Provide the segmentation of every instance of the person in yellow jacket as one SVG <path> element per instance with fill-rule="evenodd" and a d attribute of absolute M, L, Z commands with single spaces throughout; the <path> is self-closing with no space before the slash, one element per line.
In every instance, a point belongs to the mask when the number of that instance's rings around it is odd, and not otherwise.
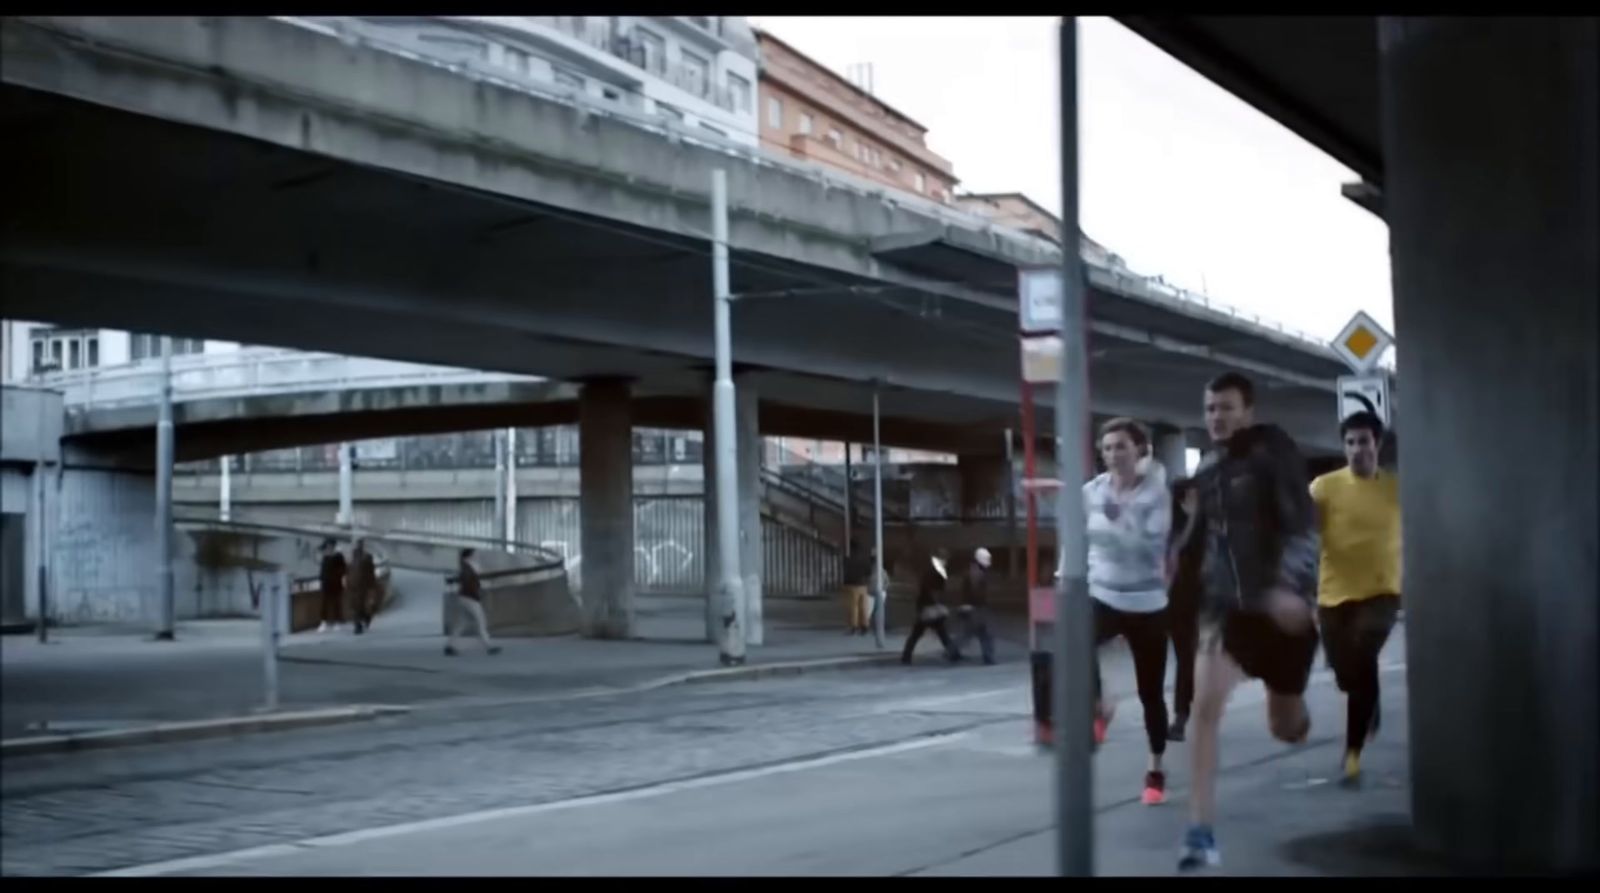
<path fill-rule="evenodd" d="M 1359 412 L 1346 419 L 1340 427 L 1347 467 L 1316 478 L 1309 487 L 1316 506 L 1321 544 L 1318 595 L 1318 611 L 1324 646 L 1339 688 L 1347 695 L 1347 726 L 1343 773 L 1347 784 L 1359 780 L 1362 746 L 1377 732 L 1380 717 L 1378 657 L 1395 624 L 1400 605 L 1401 536 L 1398 482 L 1394 474 L 1379 467 L 1378 454 L 1383 432 L 1383 422 L 1372 412 Z"/>

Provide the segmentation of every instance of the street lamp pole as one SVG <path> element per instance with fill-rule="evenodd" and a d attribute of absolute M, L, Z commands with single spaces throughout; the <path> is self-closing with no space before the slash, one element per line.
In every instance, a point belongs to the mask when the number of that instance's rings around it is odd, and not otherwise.
<path fill-rule="evenodd" d="M 1093 830 L 1091 736 L 1093 639 L 1087 581 L 1085 517 L 1081 487 L 1088 418 L 1087 321 L 1079 212 L 1079 144 L 1077 94 L 1077 33 L 1075 16 L 1062 18 L 1059 37 L 1062 210 L 1061 366 L 1056 398 L 1056 451 L 1059 486 L 1057 520 L 1058 548 L 1064 558 L 1056 592 L 1056 637 L 1053 667 L 1058 871 L 1064 876 L 1093 876 Z"/>
<path fill-rule="evenodd" d="M 716 631 L 721 663 L 726 666 L 742 664 L 745 659 L 745 614 L 743 582 L 740 569 L 740 545 L 738 524 L 737 459 L 735 420 L 736 408 L 731 356 L 731 300 L 728 243 L 728 206 L 726 170 L 718 169 L 712 172 L 712 200 L 715 380 L 713 387 L 713 415 L 718 556 Z"/>
<path fill-rule="evenodd" d="M 874 487 L 874 531 L 875 553 L 873 563 L 872 591 L 875 605 L 874 632 L 876 648 L 882 649 L 885 644 L 886 635 L 887 591 L 884 585 L 884 537 L 881 420 L 880 416 L 881 408 L 879 389 L 875 383 L 873 394 Z"/>
<path fill-rule="evenodd" d="M 175 601 L 172 538 L 172 480 L 174 461 L 174 437 L 171 358 L 172 342 L 170 336 L 162 336 L 160 341 L 161 359 L 161 394 L 157 426 L 155 547 L 157 553 L 159 612 L 158 628 L 155 635 L 157 640 L 172 640 L 175 636 Z"/>

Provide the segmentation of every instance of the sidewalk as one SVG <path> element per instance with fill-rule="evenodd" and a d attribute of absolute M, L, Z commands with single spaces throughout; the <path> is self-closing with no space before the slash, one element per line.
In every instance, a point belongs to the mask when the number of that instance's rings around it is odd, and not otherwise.
<path fill-rule="evenodd" d="M 444 656 L 437 583 L 420 576 L 397 580 L 396 602 L 366 634 L 301 632 L 284 641 L 279 662 L 280 711 L 375 705 L 419 709 L 554 700 L 652 687 L 719 670 L 716 647 L 703 641 L 703 600 L 696 597 L 642 597 L 637 601 L 638 640 L 604 641 L 570 637 L 497 639 L 504 652 L 490 658 L 475 640 L 463 640 L 458 658 Z M 0 711 L 0 739 L 121 730 L 161 723 L 249 715 L 260 711 L 264 690 L 259 621 L 219 620 L 181 623 L 177 642 L 161 643 L 131 631 L 82 628 L 53 631 L 51 643 L 42 646 L 32 637 L 6 636 L 0 643 L 3 666 L 3 707 Z M 871 638 L 844 635 L 839 599 L 769 599 L 766 604 L 766 645 L 749 648 L 744 676 L 811 661 L 842 665 L 894 659 L 906 630 L 895 629 L 881 652 Z M 1001 641 L 1002 656 L 1020 660 L 1025 647 Z"/>

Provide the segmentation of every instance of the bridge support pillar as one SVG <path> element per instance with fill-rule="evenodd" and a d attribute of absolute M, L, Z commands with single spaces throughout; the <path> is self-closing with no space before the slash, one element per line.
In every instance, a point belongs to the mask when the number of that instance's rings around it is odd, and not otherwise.
<path fill-rule="evenodd" d="M 1600 29 L 1596 18 L 1383 18 L 1377 36 L 1383 104 L 1384 208 L 1390 231 L 1399 381 L 1404 382 L 1407 450 L 1415 458 L 1400 475 L 1413 821 L 1418 842 L 1467 868 L 1483 871 L 1591 871 L 1600 866 L 1600 663 L 1600 585 L 1596 585 L 1597 471 L 1600 467 L 1600 353 L 1595 349 L 1600 288 L 1600 187 L 1597 183 Z"/>
<path fill-rule="evenodd" d="M 760 645 L 764 643 L 763 602 L 764 555 L 761 515 L 761 482 L 762 440 L 759 433 L 759 395 L 752 377 L 736 373 L 736 438 L 740 540 L 740 570 L 744 584 L 746 645 Z M 707 641 L 714 642 L 717 622 L 715 607 L 716 569 L 720 560 L 716 538 L 717 521 L 715 491 L 712 484 L 716 479 L 715 450 L 710 448 L 715 436 L 708 381 L 703 459 L 705 490 L 704 554 L 706 605 L 705 613 Z"/>
<path fill-rule="evenodd" d="M 579 399 L 581 554 L 580 588 L 584 611 L 583 635 L 593 638 L 624 639 L 633 636 L 635 611 L 632 431 L 629 385 L 621 380 L 596 380 L 583 385 Z"/>

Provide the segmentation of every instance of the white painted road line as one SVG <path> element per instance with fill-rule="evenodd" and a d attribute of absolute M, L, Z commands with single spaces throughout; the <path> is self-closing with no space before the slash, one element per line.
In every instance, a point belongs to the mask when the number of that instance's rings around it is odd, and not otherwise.
<path fill-rule="evenodd" d="M 218 854 L 172 860 L 97 873 L 91 877 L 148 877 L 211 869 L 290 854 L 310 849 L 336 848 L 376 840 L 503 819 L 520 818 L 571 809 L 619 803 L 656 797 L 678 792 L 728 784 L 939 746 L 966 737 L 970 732 L 956 732 L 925 737 L 893 744 L 751 769 L 723 773 L 617 792 L 523 806 L 500 808 L 306 839 L 290 843 L 267 845 Z"/>

